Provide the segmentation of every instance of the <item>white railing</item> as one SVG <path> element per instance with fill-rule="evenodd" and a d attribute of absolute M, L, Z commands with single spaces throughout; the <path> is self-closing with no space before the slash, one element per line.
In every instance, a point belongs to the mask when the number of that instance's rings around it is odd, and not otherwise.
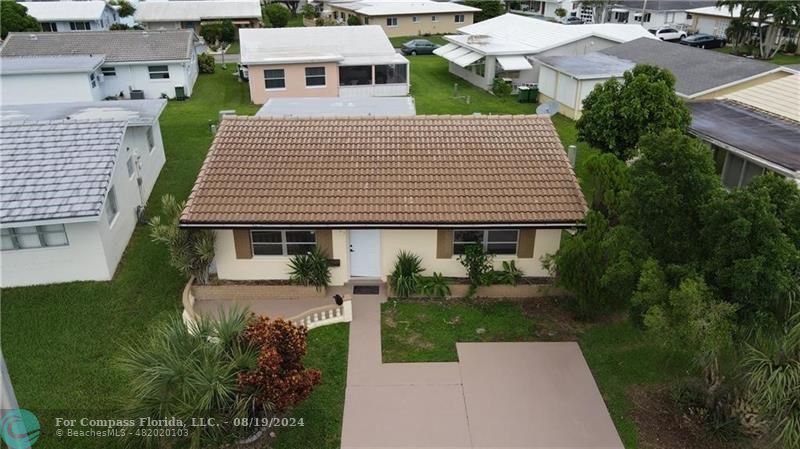
<path fill-rule="evenodd" d="M 337 323 L 352 322 L 352 303 L 350 298 L 346 297 L 342 305 L 325 306 L 311 309 L 288 319 L 291 323 L 304 326 L 309 329 Z"/>

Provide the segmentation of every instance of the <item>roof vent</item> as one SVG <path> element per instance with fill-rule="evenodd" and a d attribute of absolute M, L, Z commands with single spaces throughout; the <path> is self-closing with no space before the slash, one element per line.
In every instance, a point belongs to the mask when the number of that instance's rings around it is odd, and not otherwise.
<path fill-rule="evenodd" d="M 34 34 L 30 34 L 30 36 L 29 34 L 30 40 L 38 40 L 38 37 Z"/>
<path fill-rule="evenodd" d="M 467 43 L 472 44 L 485 44 L 490 39 L 490 35 L 470 35 L 467 39 Z"/>

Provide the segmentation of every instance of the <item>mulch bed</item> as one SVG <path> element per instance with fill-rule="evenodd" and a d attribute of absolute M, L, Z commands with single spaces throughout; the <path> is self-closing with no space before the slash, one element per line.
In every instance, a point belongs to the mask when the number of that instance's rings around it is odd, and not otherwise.
<path fill-rule="evenodd" d="M 639 434 L 639 447 L 643 449 L 742 449 L 758 447 L 746 441 L 721 441 L 713 436 L 701 425 L 695 424 L 685 419 L 683 411 L 671 396 L 668 387 L 660 385 L 639 385 L 628 389 L 627 394 L 632 404 L 631 414 L 637 425 Z"/>

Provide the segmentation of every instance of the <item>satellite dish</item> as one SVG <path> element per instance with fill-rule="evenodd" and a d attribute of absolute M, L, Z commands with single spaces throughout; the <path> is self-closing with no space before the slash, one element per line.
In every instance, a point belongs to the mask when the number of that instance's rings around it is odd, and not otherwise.
<path fill-rule="evenodd" d="M 553 116 L 559 112 L 560 104 L 558 101 L 553 100 L 539 105 L 536 109 L 536 113 L 540 115 L 544 115 Z"/>

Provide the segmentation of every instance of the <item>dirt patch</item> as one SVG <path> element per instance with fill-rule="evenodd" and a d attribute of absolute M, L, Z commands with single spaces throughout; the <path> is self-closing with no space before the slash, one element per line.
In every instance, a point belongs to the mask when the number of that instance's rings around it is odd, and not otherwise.
<path fill-rule="evenodd" d="M 706 427 L 692 422 L 684 417 L 683 411 L 671 396 L 668 387 L 659 385 L 637 385 L 628 389 L 627 394 L 632 404 L 631 412 L 639 432 L 639 447 L 643 449 L 748 449 L 756 446 L 747 441 L 721 441 L 709 433 Z"/>
<path fill-rule="evenodd" d="M 521 304 L 524 314 L 536 322 L 536 336 L 542 340 L 557 341 L 576 341 L 578 334 L 586 328 L 587 324 L 574 319 L 572 315 L 566 308 L 564 303 L 570 299 L 555 297 L 546 297 L 544 298 L 537 298 L 521 302 Z"/>

